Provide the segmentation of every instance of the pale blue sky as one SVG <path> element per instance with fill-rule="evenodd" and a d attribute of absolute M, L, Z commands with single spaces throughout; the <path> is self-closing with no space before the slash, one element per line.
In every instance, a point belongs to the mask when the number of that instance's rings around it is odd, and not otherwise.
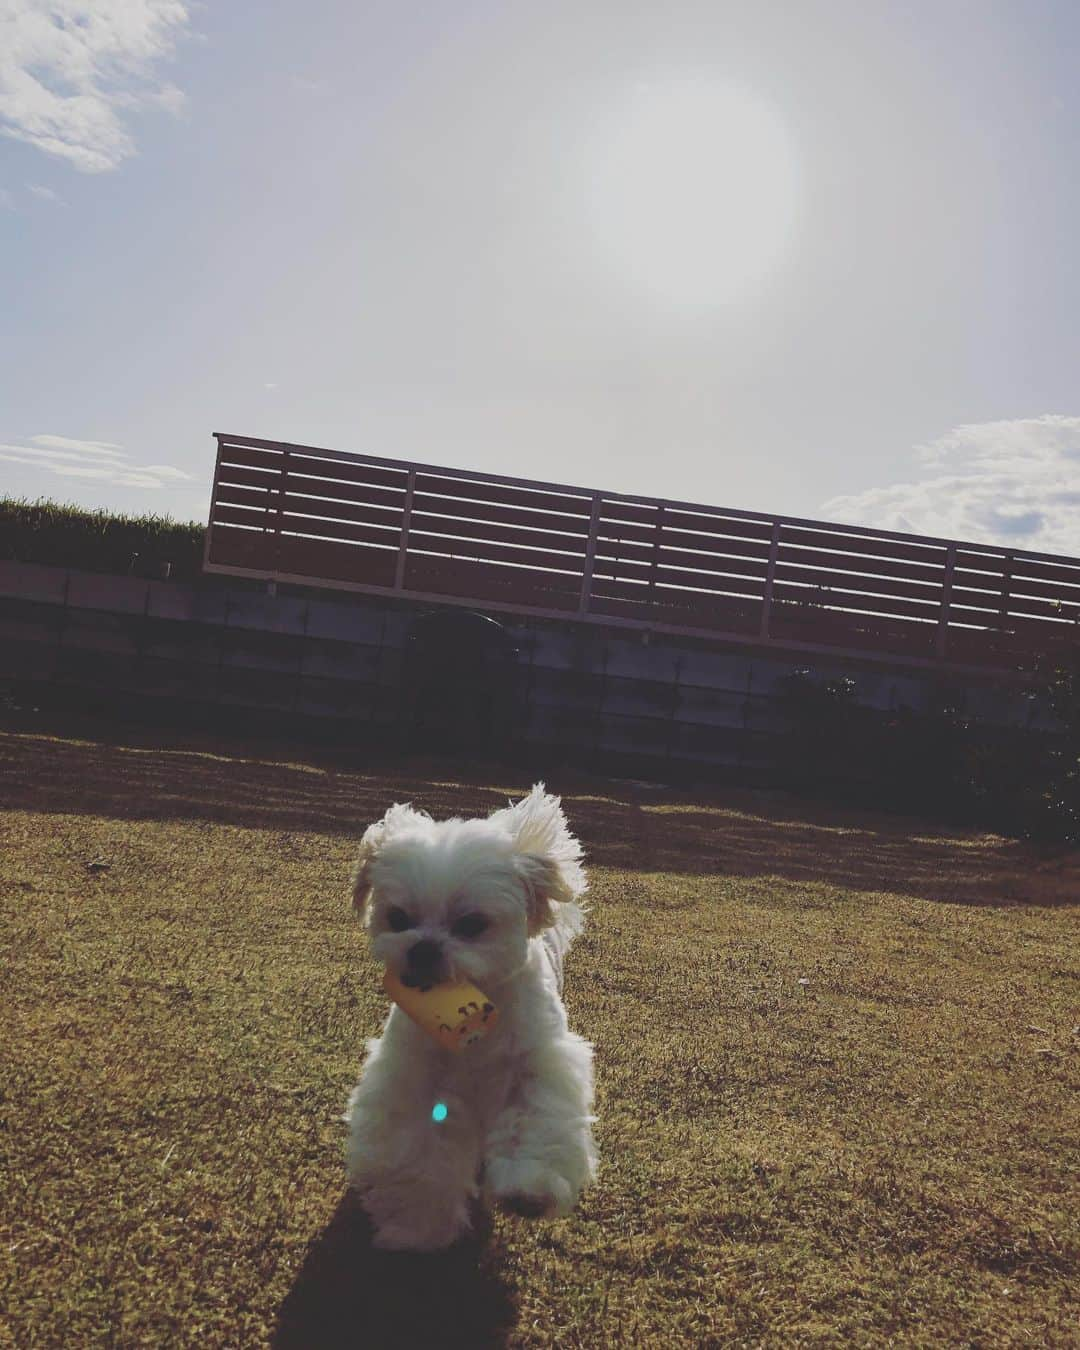
<path fill-rule="evenodd" d="M 1080 7 L 1068 0 L 916 0 L 911 5 L 860 0 L 481 3 L 248 3 L 244 0 L 12 0 L 0 39 L 0 457 L 0 491 L 204 518 L 215 429 L 676 498 L 1080 553 L 1080 269 Z"/>

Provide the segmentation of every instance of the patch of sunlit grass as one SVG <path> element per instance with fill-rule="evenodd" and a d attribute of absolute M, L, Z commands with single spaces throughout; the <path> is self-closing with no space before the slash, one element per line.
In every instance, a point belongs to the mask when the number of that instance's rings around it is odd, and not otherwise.
<path fill-rule="evenodd" d="M 0 903 L 5 941 L 1 1306 L 11 1344 L 261 1344 L 276 1333 L 278 1344 L 611 1346 L 749 1344 L 1069 1344 L 1076 1340 L 1078 1259 L 1080 920 L 1075 859 L 1044 861 L 1018 843 L 758 794 L 674 792 L 580 778 L 555 784 L 591 856 L 591 922 L 570 957 L 567 994 L 572 1024 L 597 1046 L 600 1179 L 573 1217 L 540 1229 L 500 1218 L 481 1242 L 438 1258 L 378 1255 L 343 1190 L 341 1113 L 367 1038 L 379 1029 L 385 1002 L 345 902 L 345 879 L 359 829 L 394 800 L 410 799 L 440 815 L 489 810 L 526 783 L 514 771 L 464 772 L 413 763 L 362 766 L 220 745 L 133 745 L 0 733 Z"/>

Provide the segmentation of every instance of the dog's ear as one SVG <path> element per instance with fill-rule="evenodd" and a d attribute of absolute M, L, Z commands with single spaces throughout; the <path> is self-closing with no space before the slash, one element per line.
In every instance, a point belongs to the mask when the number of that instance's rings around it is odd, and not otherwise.
<path fill-rule="evenodd" d="M 534 935 L 556 922 L 553 906 L 574 901 L 584 893 L 587 883 L 581 864 L 582 846 L 570 831 L 558 797 L 546 793 L 541 783 L 534 786 L 530 794 L 505 813 L 504 819 L 514 839 L 518 868 L 526 889 L 529 932 Z"/>
<path fill-rule="evenodd" d="M 395 804 L 386 813 L 382 820 L 369 826 L 362 836 L 358 854 L 351 871 L 351 892 L 353 908 L 359 916 L 363 916 L 373 887 L 372 866 L 388 838 L 403 825 L 421 815 L 408 804 Z"/>
<path fill-rule="evenodd" d="M 351 887 L 352 906 L 357 915 L 363 917 L 372 887 L 370 868 L 384 841 L 386 830 L 385 821 L 381 821 L 368 827 L 362 837 L 358 854 L 353 866 L 350 879 Z"/>

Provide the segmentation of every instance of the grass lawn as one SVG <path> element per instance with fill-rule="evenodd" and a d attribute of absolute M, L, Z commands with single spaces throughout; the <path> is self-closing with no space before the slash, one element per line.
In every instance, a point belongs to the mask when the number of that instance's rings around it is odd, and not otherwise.
<path fill-rule="evenodd" d="M 347 869 L 360 829 L 394 800 L 411 800 L 437 814 L 485 812 L 528 784 L 519 773 L 404 762 L 363 767 L 265 746 L 258 752 L 169 733 L 83 737 L 10 728 L 0 732 L 0 891 L 5 961 L 0 1035 L 0 1344 L 18 1346 L 411 1346 L 1080 1345 L 1080 859 L 909 820 L 725 789 L 694 794 L 606 780 L 551 779 L 591 857 L 592 919 L 567 968 L 571 1024 L 596 1043 L 601 1177 L 573 1217 L 539 1229 L 502 1217 L 480 1240 L 438 1257 L 377 1254 L 343 1186 L 341 1111 L 385 1002 L 345 900 Z"/>

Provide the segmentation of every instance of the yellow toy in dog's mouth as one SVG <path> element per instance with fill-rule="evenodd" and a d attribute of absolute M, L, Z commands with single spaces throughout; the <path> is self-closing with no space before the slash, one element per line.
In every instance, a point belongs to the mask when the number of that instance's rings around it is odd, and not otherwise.
<path fill-rule="evenodd" d="M 447 983 L 411 988 L 403 984 L 390 970 L 385 970 L 383 985 L 386 993 L 401 1009 L 442 1047 L 457 1053 L 489 1034 L 498 1020 L 498 1009 L 479 989 L 467 982 Z"/>

